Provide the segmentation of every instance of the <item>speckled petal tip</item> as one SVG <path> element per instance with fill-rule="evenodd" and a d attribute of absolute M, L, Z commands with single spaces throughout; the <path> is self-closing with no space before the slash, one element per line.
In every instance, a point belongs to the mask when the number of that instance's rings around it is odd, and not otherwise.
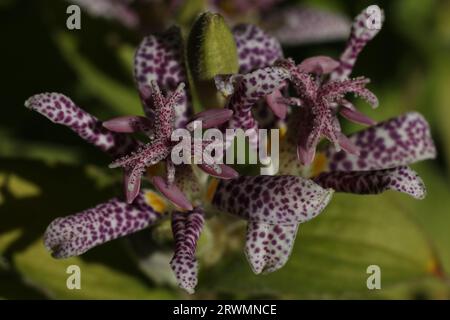
<path fill-rule="evenodd" d="M 130 205 L 118 199 L 113 199 L 107 202 L 77 214 L 65 217 L 58 218 L 49 225 L 44 236 L 44 243 L 46 248 L 51 252 L 53 257 L 58 258 L 67 258 L 80 255 L 92 248 L 104 243 L 140 230 L 158 221 L 161 216 L 145 203 L 142 193 L 136 200 L 134 204 Z"/>
<path fill-rule="evenodd" d="M 418 174 L 408 167 L 399 167 L 390 169 L 371 171 L 355 171 L 343 172 L 339 171 L 322 173 L 313 180 L 325 188 L 331 188 L 338 192 L 342 192 L 358 194 L 378 194 L 388 190 L 395 190 L 409 195 L 417 199 L 424 199 L 426 194 L 425 186 Z"/>
<path fill-rule="evenodd" d="M 41 114 L 46 117 L 54 123 L 63 125 L 69 128 L 76 133 L 83 139 L 103 151 L 108 153 L 114 157 L 122 155 L 136 147 L 138 142 L 124 134 L 116 133 L 104 128 L 98 119 L 77 106 L 70 98 L 60 93 L 42 93 L 30 97 L 25 103 L 25 107 Z"/>
<path fill-rule="evenodd" d="M 431 134 L 430 128 L 427 122 L 422 115 L 416 112 L 410 112 L 405 114 L 380 123 L 377 125 L 353 134 L 349 138 L 360 150 L 360 156 L 352 155 L 341 151 L 339 152 L 332 146 L 327 149 L 326 154 L 329 161 L 329 166 L 331 171 L 352 171 L 388 169 L 411 164 L 420 161 L 428 159 L 432 159 L 436 157 L 436 149 Z"/>
<path fill-rule="evenodd" d="M 192 211 L 186 212 L 174 212 L 172 215 L 172 230 L 175 242 L 175 252 L 170 264 L 179 285 L 182 289 L 186 290 L 189 294 L 193 294 L 198 280 L 198 264 L 195 255 L 197 243 L 204 223 L 204 213 L 202 207 L 195 207 Z"/>
<path fill-rule="evenodd" d="M 333 193 L 332 189 L 325 189 L 312 181 L 304 178 L 293 176 L 260 176 L 254 177 L 242 176 L 237 179 L 221 182 L 216 191 L 213 201 L 214 206 L 218 209 L 238 216 L 248 221 L 247 233 L 246 254 L 254 272 L 257 273 L 274 271 L 282 267 L 287 261 L 292 248 L 299 223 L 305 222 L 313 218 L 323 211 L 331 199 Z"/>

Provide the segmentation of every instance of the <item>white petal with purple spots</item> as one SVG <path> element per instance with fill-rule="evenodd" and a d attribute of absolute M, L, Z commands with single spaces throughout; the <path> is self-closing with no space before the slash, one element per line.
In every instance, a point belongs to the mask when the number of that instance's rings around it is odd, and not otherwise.
<path fill-rule="evenodd" d="M 283 58 L 283 53 L 280 45 L 277 39 L 267 34 L 257 26 L 249 24 L 242 24 L 233 28 L 233 33 L 237 46 L 239 61 L 239 74 L 245 74 L 254 70 L 270 66 L 277 60 Z"/>
<path fill-rule="evenodd" d="M 67 258 L 80 255 L 94 247 L 107 242 L 140 230 L 158 221 L 161 216 L 145 203 L 144 197 L 141 193 L 134 203 L 130 205 L 118 199 L 113 199 L 107 202 L 77 214 L 65 217 L 58 218 L 49 225 L 44 236 L 44 243 L 47 249 L 52 252 L 52 256 L 56 258 Z"/>
<path fill-rule="evenodd" d="M 382 28 L 368 28 L 367 24 L 370 20 L 372 14 L 366 8 L 356 17 L 353 23 L 350 36 L 345 49 L 340 58 L 340 65 L 331 75 L 331 80 L 343 80 L 349 77 L 357 60 L 358 56 L 367 43 L 375 37 Z M 381 9 L 377 6 L 375 6 L 379 11 L 381 24 L 384 20 L 384 15 Z"/>
<path fill-rule="evenodd" d="M 292 249 L 299 223 L 305 222 L 315 217 L 324 209 L 331 199 L 333 193 L 332 189 L 325 189 L 310 180 L 294 176 L 259 176 L 255 177 L 243 176 L 237 179 L 221 182 L 217 189 L 212 203 L 220 210 L 236 215 L 248 221 L 246 251 L 247 257 L 255 273 L 272 272 L 282 267 L 287 261 Z"/>
<path fill-rule="evenodd" d="M 407 166 L 389 169 L 372 171 L 355 171 L 345 172 L 339 171 L 322 173 L 313 180 L 325 188 L 332 188 L 338 192 L 342 192 L 360 194 L 378 194 L 388 190 L 395 190 L 409 195 L 417 199 L 421 199 L 425 198 L 426 192 L 425 186 L 422 180 L 417 173 Z"/>
<path fill-rule="evenodd" d="M 385 169 L 408 165 L 420 161 L 428 159 L 432 159 L 436 157 L 436 149 L 431 136 L 429 125 L 422 115 L 416 112 L 410 112 L 401 116 L 382 122 L 377 125 L 353 134 L 348 138 L 359 148 L 360 156 L 352 155 L 343 151 L 338 152 L 332 145 L 327 149 L 326 154 L 329 161 L 329 167 L 331 171 L 356 171 Z"/>
<path fill-rule="evenodd" d="M 116 133 L 104 128 L 99 120 L 76 105 L 71 99 L 60 93 L 42 93 L 30 97 L 25 103 L 26 107 L 43 115 L 53 122 L 59 124 L 63 125 L 68 127 L 76 133 L 83 139 L 97 147 L 103 151 L 108 153 L 112 156 L 120 156 L 138 146 L 139 144 L 136 140 L 122 133 Z"/>

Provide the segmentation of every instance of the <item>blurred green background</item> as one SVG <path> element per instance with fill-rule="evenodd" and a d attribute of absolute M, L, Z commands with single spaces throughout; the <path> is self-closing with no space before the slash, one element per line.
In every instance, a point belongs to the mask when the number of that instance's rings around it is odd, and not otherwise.
<path fill-rule="evenodd" d="M 60 299 L 138 299 L 265 298 L 450 299 L 450 293 L 450 106 L 450 2 L 434 0 L 376 1 L 385 11 L 387 24 L 361 55 L 354 74 L 372 78 L 370 87 L 380 99 L 380 108 L 373 111 L 362 105 L 362 109 L 378 121 L 411 110 L 419 110 L 430 122 L 439 153 L 438 159 L 414 166 L 426 183 L 429 195 L 421 202 L 401 194 L 392 192 L 377 196 L 337 195 L 322 215 L 301 227 L 292 257 L 282 270 L 267 276 L 254 276 L 243 255 L 242 224 L 225 216 L 209 221 L 200 243 L 199 256 L 201 267 L 196 295 L 188 296 L 175 286 L 167 262 L 170 256 L 171 243 L 168 224 L 96 248 L 81 257 L 62 260 L 53 260 L 43 247 L 42 236 L 46 227 L 54 218 L 78 212 L 120 193 L 120 176 L 107 168 L 109 159 L 65 128 L 51 124 L 47 119 L 24 108 L 23 103 L 32 94 L 49 91 L 65 93 L 85 109 L 103 119 L 119 115 L 141 113 L 139 100 L 133 84 L 131 62 L 134 49 L 140 40 L 140 35 L 111 22 L 82 14 L 82 31 L 65 30 L 67 2 L 51 0 L 0 0 L 1 73 L 0 160 L 0 298 L 11 299 L 55 298 Z M 286 52 L 298 61 L 313 54 L 340 55 L 344 42 L 288 48 Z M 321 1 L 300 2 L 333 9 L 353 17 L 373 1 Z M 366 286 L 366 267 L 372 264 L 380 265 L 382 272 L 382 290 L 369 291 Z M 82 271 L 82 290 L 66 289 L 66 266 L 78 264 Z"/>

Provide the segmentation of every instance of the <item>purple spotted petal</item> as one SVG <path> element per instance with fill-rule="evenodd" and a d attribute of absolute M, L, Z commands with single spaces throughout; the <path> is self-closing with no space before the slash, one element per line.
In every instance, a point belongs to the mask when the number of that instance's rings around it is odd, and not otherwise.
<path fill-rule="evenodd" d="M 118 21 L 127 27 L 132 28 L 136 28 L 139 22 L 139 17 L 136 12 L 132 9 L 131 4 L 134 0 L 94 0 L 96 1 L 88 0 L 71 0 L 70 2 L 81 6 L 92 15 L 103 17 L 109 19 Z"/>
<path fill-rule="evenodd" d="M 332 191 L 324 189 L 312 181 L 301 177 L 293 176 L 241 176 L 237 179 L 221 181 L 215 194 L 213 202 L 218 209 L 238 216 L 244 219 L 272 224 L 291 224 L 299 222 L 305 222 L 313 218 L 321 212 L 331 199 Z"/>
<path fill-rule="evenodd" d="M 136 147 L 139 143 L 126 135 L 112 132 L 102 126 L 102 123 L 95 117 L 78 107 L 71 99 L 60 93 L 44 93 L 35 95 L 28 99 L 25 103 L 26 107 L 43 115 L 53 122 L 59 124 L 63 125 L 68 127 L 76 133 L 83 139 L 114 157 L 122 155 Z"/>
<path fill-rule="evenodd" d="M 289 6 L 273 10 L 264 18 L 263 23 L 267 30 L 284 45 L 297 45 L 339 40 L 347 38 L 350 32 L 350 28 L 351 22 L 345 17 L 339 14 L 314 8 L 298 6 Z"/>
<path fill-rule="evenodd" d="M 56 258 L 68 258 L 74 256 L 80 255 L 94 247 L 114 239 L 116 239 L 145 228 L 159 220 L 161 216 L 145 203 L 142 193 L 131 206 L 120 200 L 114 199 L 77 214 L 56 219 L 49 225 L 45 233 L 44 239 L 44 243 L 47 249 L 52 252 L 52 256 Z"/>
<path fill-rule="evenodd" d="M 378 194 L 387 190 L 394 190 L 408 194 L 414 198 L 421 199 L 425 198 L 426 190 L 423 182 L 416 172 L 406 166 L 389 169 L 373 171 L 352 171 L 346 172 L 340 171 L 323 173 L 313 180 L 324 188 L 332 188 L 338 192 L 342 192 L 360 194 Z"/>
<path fill-rule="evenodd" d="M 349 77 L 357 60 L 358 56 L 367 43 L 375 37 L 381 29 L 372 26 L 368 28 L 370 24 L 370 17 L 374 14 L 369 12 L 368 12 L 366 7 L 356 18 L 353 23 L 350 36 L 345 49 L 340 58 L 340 65 L 331 75 L 331 80 L 343 80 Z M 376 6 L 380 12 L 380 23 L 384 22 L 384 17 L 383 13 L 379 7 Z"/>
<path fill-rule="evenodd" d="M 140 91 L 144 106 L 144 110 L 147 116 L 151 117 L 154 106 L 151 95 L 152 90 L 149 86 L 151 80 L 156 81 L 157 85 L 168 95 L 176 90 L 180 83 L 188 83 L 186 69 L 184 60 L 183 43 L 180 29 L 176 27 L 172 27 L 164 33 L 160 35 L 151 35 L 146 37 L 141 43 L 136 51 L 134 71 L 137 84 Z M 180 98 L 175 107 L 176 115 L 176 127 L 181 127 L 185 125 L 192 112 L 191 99 L 189 93 L 189 88 L 186 86 L 183 90 Z"/>
<path fill-rule="evenodd" d="M 270 66 L 277 60 L 283 58 L 283 53 L 280 45 L 277 39 L 269 35 L 257 26 L 249 24 L 242 24 L 233 28 L 233 33 L 237 47 L 240 67 L 239 72 L 241 74 L 245 74 L 251 71 Z"/>
<path fill-rule="evenodd" d="M 104 127 L 111 131 L 123 133 L 145 132 L 149 132 L 151 130 L 153 123 L 149 118 L 140 116 L 124 116 L 120 117 L 114 118 L 107 121 L 103 122 L 103 127 Z"/>
<path fill-rule="evenodd" d="M 170 201 L 181 209 L 190 211 L 194 209 L 192 205 L 180 189 L 174 183 L 169 185 L 164 179 L 158 176 L 154 176 L 156 177 L 152 177 L 151 181 L 156 188 Z"/>
<path fill-rule="evenodd" d="M 352 135 L 348 138 L 360 149 L 360 156 L 356 156 L 336 151 L 335 147 L 330 147 L 326 153 L 329 160 L 329 166 L 331 171 L 361 171 L 385 169 L 408 165 L 422 160 L 431 159 L 436 157 L 436 150 L 427 121 L 418 112 L 411 112 L 403 115 L 386 121 Z"/>
<path fill-rule="evenodd" d="M 316 56 L 314 57 L 308 58 L 302 61 L 298 66 L 300 70 L 307 73 L 324 74 L 329 74 L 339 66 L 339 62 L 327 56 Z"/>
<path fill-rule="evenodd" d="M 191 122 L 185 127 L 189 130 L 194 130 L 194 121 L 201 121 L 203 130 L 205 129 L 217 127 L 228 121 L 233 115 L 233 111 L 228 109 L 209 109 L 196 114 L 191 120 Z"/>
<path fill-rule="evenodd" d="M 179 286 L 187 291 L 188 293 L 193 294 L 197 284 L 198 266 L 195 255 L 197 243 L 204 223 L 204 213 L 202 207 L 195 207 L 192 211 L 186 212 L 174 212 L 172 215 L 172 230 L 175 242 L 175 252 L 170 264 L 171 267 L 177 279 Z"/>
<path fill-rule="evenodd" d="M 249 261 L 255 273 L 274 271 L 282 267 L 289 257 L 299 223 L 307 221 L 318 215 L 330 201 L 333 191 L 324 189 L 310 180 L 295 176 L 260 176 L 254 177 L 242 176 L 233 180 L 221 181 L 216 191 L 213 201 L 214 206 L 220 210 L 236 215 L 248 221 L 246 252 Z"/>

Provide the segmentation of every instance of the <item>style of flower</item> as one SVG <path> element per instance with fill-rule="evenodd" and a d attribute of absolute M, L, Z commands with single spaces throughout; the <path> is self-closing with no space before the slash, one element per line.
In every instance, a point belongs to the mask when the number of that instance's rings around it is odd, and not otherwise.
<path fill-rule="evenodd" d="M 358 150 L 342 132 L 337 116 L 338 112 L 356 123 L 373 124 L 372 120 L 359 112 L 350 102 L 345 99 L 345 94 L 352 93 L 365 99 L 375 108 L 378 106 L 378 100 L 374 94 L 365 87 L 370 81 L 363 77 L 352 79 L 322 81 L 320 77 L 332 71 L 340 65 L 329 57 L 315 57 L 306 60 L 297 66 L 290 60 L 284 61 L 280 63 L 290 71 L 290 80 L 299 98 L 293 101 L 300 108 L 291 116 L 293 125 L 298 131 L 297 153 L 300 161 L 303 165 L 309 165 L 313 161 L 317 146 L 321 138 L 325 137 L 333 143 L 337 148 L 341 148 L 350 153 L 358 154 Z M 313 78 L 310 73 L 316 74 Z"/>
<path fill-rule="evenodd" d="M 167 176 L 165 181 L 160 177 L 153 177 L 152 182 L 156 188 L 181 209 L 193 210 L 193 206 L 174 183 L 176 167 L 170 157 L 175 144 L 171 139 L 172 134 L 175 128 L 175 107 L 182 94 L 184 83 L 180 84 L 176 90 L 167 99 L 163 96 L 156 81 L 152 81 L 149 87 L 145 88 L 143 93 L 145 102 L 148 108 L 151 100 L 153 115 L 153 121 L 148 118 L 137 116 L 120 117 L 107 121 L 102 125 L 112 131 L 125 133 L 140 132 L 146 132 L 150 139 L 149 143 L 139 147 L 130 153 L 117 159 L 111 164 L 110 168 L 123 167 L 125 174 L 125 186 L 127 203 L 132 203 L 140 191 L 141 177 L 148 167 L 164 161 L 166 165 Z M 198 166 L 207 173 L 223 179 L 237 178 L 238 174 L 232 168 L 222 164 L 216 164 L 211 156 L 203 160 L 204 162 Z M 232 113 L 225 110 L 208 110 L 194 117 L 196 121 L 202 121 L 204 128 L 210 128 L 228 121 Z M 191 151 L 196 157 L 204 158 L 203 149 L 214 142 L 195 138 L 192 141 Z M 193 123 L 189 123 L 186 127 L 192 127 Z M 200 144 L 200 148 L 195 148 L 196 144 Z"/>

